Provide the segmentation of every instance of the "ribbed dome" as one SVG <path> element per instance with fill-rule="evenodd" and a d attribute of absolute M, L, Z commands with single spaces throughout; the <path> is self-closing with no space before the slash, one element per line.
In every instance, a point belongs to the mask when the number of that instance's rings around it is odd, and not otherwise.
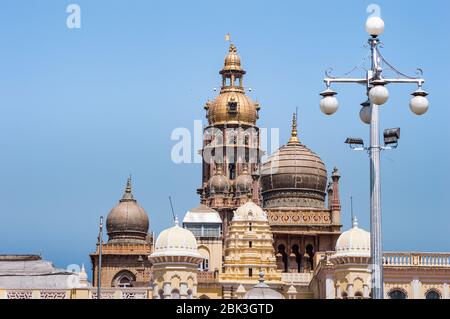
<path fill-rule="evenodd" d="M 252 201 L 249 201 L 237 208 L 232 219 L 233 221 L 238 220 L 245 220 L 243 221 L 249 220 L 253 220 L 268 221 L 267 216 L 263 209 Z"/>
<path fill-rule="evenodd" d="M 232 124 L 237 123 L 254 125 L 258 117 L 259 104 L 254 102 L 246 95 L 242 92 L 236 91 L 231 91 L 227 92 L 224 92 L 218 95 L 214 101 L 209 101 L 206 105 L 208 121 L 210 125 L 215 124 L 224 124 L 222 123 Z"/>
<path fill-rule="evenodd" d="M 192 232 L 179 226 L 178 222 L 178 218 L 176 218 L 175 225 L 161 232 L 156 241 L 155 246 L 155 251 L 149 256 L 153 258 L 160 257 L 185 257 L 202 258 L 198 251 L 196 238 Z"/>
<path fill-rule="evenodd" d="M 326 185 L 327 183 L 327 172 L 324 164 L 320 157 L 304 145 L 300 143 L 297 137 L 296 120 L 294 117 L 295 124 L 290 141 L 270 156 L 267 162 L 263 164 L 261 171 L 261 181 L 262 193 L 265 207 L 297 207 L 301 206 L 316 207 L 324 207 Z"/>
<path fill-rule="evenodd" d="M 144 209 L 139 206 L 134 198 L 133 198 L 131 186 L 131 178 L 129 178 L 127 184 L 125 192 L 118 205 L 111 210 L 107 217 L 106 224 L 107 231 L 109 238 L 109 243 L 136 243 L 145 244 L 147 243 L 146 238 L 149 227 L 149 221 L 148 216 Z"/>
<path fill-rule="evenodd" d="M 226 194 L 230 191 L 231 185 L 231 184 L 227 176 L 223 175 L 222 166 L 223 165 L 219 163 L 217 164 L 216 165 L 216 170 L 215 175 L 212 176 L 209 181 L 209 190 L 211 194 Z"/>
<path fill-rule="evenodd" d="M 242 172 L 236 179 L 235 186 L 236 194 L 239 195 L 247 194 L 251 193 L 253 180 L 251 176 L 249 175 L 248 170 L 246 164 L 243 168 Z"/>
<path fill-rule="evenodd" d="M 223 70 L 237 70 L 242 71 L 241 65 L 241 61 L 240 57 L 237 53 L 237 50 L 234 44 L 230 44 L 229 51 L 229 52 L 225 58 L 224 62 L 224 66 Z"/>
<path fill-rule="evenodd" d="M 344 232 L 340 235 L 336 243 L 336 252 L 333 256 L 333 258 L 342 257 L 370 257 L 370 233 L 358 227 L 357 219 L 355 218 L 353 222 L 353 226 L 351 229 Z"/>

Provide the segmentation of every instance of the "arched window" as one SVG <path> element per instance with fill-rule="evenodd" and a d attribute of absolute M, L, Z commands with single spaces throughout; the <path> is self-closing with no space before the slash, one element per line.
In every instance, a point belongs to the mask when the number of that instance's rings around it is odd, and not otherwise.
<path fill-rule="evenodd" d="M 288 271 L 288 260 L 285 246 L 283 244 L 279 244 L 277 248 L 279 254 L 281 254 L 281 260 L 283 264 L 283 271 L 286 272 Z"/>
<path fill-rule="evenodd" d="M 180 293 L 178 289 L 173 289 L 171 293 L 171 299 L 180 299 Z"/>
<path fill-rule="evenodd" d="M 403 291 L 399 289 L 394 289 L 390 291 L 388 295 L 390 299 L 406 299 L 406 293 Z"/>
<path fill-rule="evenodd" d="M 294 244 L 291 248 L 292 253 L 295 255 L 295 260 L 297 264 L 297 272 L 301 272 L 302 270 L 302 258 L 301 254 L 299 250 L 299 246 L 296 244 Z"/>
<path fill-rule="evenodd" d="M 201 271 L 208 271 L 209 269 L 209 260 L 208 258 L 204 258 L 202 262 L 199 264 L 199 268 L 197 268 Z"/>
<path fill-rule="evenodd" d="M 249 231 L 252 231 L 252 224 L 250 221 L 249 226 Z"/>
<path fill-rule="evenodd" d="M 427 300 L 428 299 L 441 299 L 441 296 L 439 292 L 433 289 L 432 289 L 428 291 L 427 291 L 425 296 Z"/>
<path fill-rule="evenodd" d="M 116 287 L 125 288 L 132 287 L 135 280 L 135 278 L 134 274 L 129 271 L 125 270 L 120 272 L 114 277 L 112 284 L 112 286 Z"/>

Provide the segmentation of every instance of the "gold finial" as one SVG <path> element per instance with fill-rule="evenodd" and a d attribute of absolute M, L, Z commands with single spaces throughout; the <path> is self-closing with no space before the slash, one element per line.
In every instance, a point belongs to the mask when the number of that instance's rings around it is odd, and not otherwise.
<path fill-rule="evenodd" d="M 297 135 L 297 114 L 295 113 L 293 113 L 292 126 L 291 137 L 289 141 L 289 143 L 300 143 L 300 142 Z"/>

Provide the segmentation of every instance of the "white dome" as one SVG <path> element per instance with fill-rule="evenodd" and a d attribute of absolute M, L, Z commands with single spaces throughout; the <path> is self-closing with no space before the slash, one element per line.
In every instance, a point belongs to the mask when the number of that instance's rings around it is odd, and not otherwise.
<path fill-rule="evenodd" d="M 263 209 L 252 201 L 248 201 L 235 210 L 233 218 L 233 220 L 245 220 L 243 221 L 251 220 L 268 221 L 267 216 Z"/>
<path fill-rule="evenodd" d="M 178 256 L 195 257 L 202 258 L 198 250 L 197 246 L 197 242 L 195 237 L 192 232 L 179 226 L 178 223 L 178 219 L 176 217 L 175 226 L 167 229 L 161 232 L 156 241 L 155 246 L 154 252 L 150 256 L 151 258 L 165 256 Z"/>
<path fill-rule="evenodd" d="M 356 217 L 353 222 L 353 227 L 349 230 L 342 233 L 339 237 L 336 244 L 336 254 L 332 257 L 370 257 L 370 233 L 358 227 Z"/>

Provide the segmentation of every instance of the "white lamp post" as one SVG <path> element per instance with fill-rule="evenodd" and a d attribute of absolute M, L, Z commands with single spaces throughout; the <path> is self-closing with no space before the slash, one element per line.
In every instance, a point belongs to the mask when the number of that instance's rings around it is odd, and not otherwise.
<path fill-rule="evenodd" d="M 386 85 L 393 83 L 408 83 L 417 84 L 419 88 L 414 92 L 410 104 L 411 111 L 419 115 L 424 114 L 428 109 L 427 93 L 421 89 L 425 80 L 420 77 L 409 77 L 396 70 L 384 60 L 379 51 L 379 37 L 384 31 L 384 21 L 379 17 L 374 16 L 368 18 L 365 25 L 365 29 L 371 36 L 368 41 L 371 52 L 371 67 L 367 72 L 365 78 L 342 78 L 332 77 L 326 72 L 327 76 L 324 80 L 327 89 L 319 95 L 323 97 L 320 103 L 320 107 L 323 113 L 330 115 L 336 112 L 338 108 L 338 103 L 335 97 L 337 93 L 329 88 L 331 83 L 355 83 L 365 85 L 368 98 L 362 105 L 359 115 L 363 122 L 370 125 L 370 147 L 364 147 L 362 139 L 351 138 L 346 141 L 354 150 L 367 150 L 370 155 L 370 207 L 372 276 L 372 299 L 383 299 L 383 271 L 381 227 L 380 168 L 380 151 L 384 149 L 391 149 L 396 147 L 399 136 L 400 129 L 385 130 L 385 146 L 380 146 L 379 107 L 387 102 L 389 95 Z M 393 79 L 382 78 L 382 70 L 381 61 L 387 64 L 400 77 Z"/>

